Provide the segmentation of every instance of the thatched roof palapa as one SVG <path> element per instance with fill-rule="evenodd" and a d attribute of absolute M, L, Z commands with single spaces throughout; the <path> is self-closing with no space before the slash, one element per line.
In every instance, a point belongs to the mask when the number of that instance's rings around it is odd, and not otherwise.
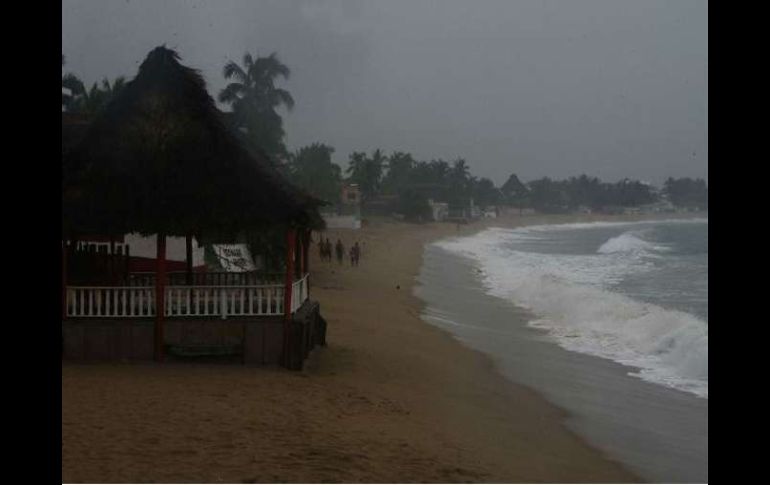
<path fill-rule="evenodd" d="M 263 154 L 247 149 L 223 119 L 198 72 L 181 64 L 177 53 L 164 47 L 157 47 L 148 54 L 137 75 L 95 118 L 77 143 L 63 155 L 64 233 L 99 233 L 120 234 L 130 232 L 183 236 L 191 234 L 235 234 L 241 231 L 277 224 L 312 227 L 317 225 L 320 219 L 316 209 L 321 202 L 301 192 L 280 176 Z"/>

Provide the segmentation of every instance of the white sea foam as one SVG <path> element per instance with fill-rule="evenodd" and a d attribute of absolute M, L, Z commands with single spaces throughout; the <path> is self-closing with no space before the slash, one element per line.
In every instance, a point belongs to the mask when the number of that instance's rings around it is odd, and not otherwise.
<path fill-rule="evenodd" d="M 440 241 L 435 244 L 443 249 L 470 257 L 480 264 L 482 283 L 491 295 L 507 299 L 532 311 L 539 319 L 529 324 L 546 331 L 564 348 L 613 360 L 640 369 L 632 374 L 643 379 L 708 397 L 708 324 L 693 315 L 638 301 L 610 290 L 611 284 L 629 274 L 649 270 L 650 266 L 646 258 L 652 253 L 667 249 L 643 239 L 644 232 L 629 231 L 607 241 L 592 255 L 543 254 L 512 249 L 511 243 L 534 238 L 538 232 L 569 228 L 579 229 L 585 226 L 567 225 L 529 227 L 510 230 L 493 228 L 471 237 Z M 592 227 L 608 223 L 590 223 Z"/>
<path fill-rule="evenodd" d="M 625 254 L 654 256 L 656 252 L 663 252 L 670 249 L 660 244 L 656 244 L 644 239 L 644 231 L 627 231 L 621 235 L 611 238 L 599 247 L 597 252 L 603 254 Z"/>

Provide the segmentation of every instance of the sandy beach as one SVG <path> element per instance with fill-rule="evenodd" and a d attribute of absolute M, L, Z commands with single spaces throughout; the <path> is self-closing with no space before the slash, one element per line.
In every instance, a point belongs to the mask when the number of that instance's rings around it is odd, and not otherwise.
<path fill-rule="evenodd" d="M 471 233 L 487 226 L 597 220 L 596 216 L 509 217 L 456 227 L 453 223 L 416 225 L 375 220 L 359 231 L 335 230 L 323 234 L 334 242 L 339 236 L 347 246 L 358 240 L 363 248 L 360 267 L 320 262 L 314 245 L 311 263 L 311 298 L 318 300 L 328 324 L 328 347 L 313 351 L 302 372 L 226 364 L 62 364 L 62 482 L 398 482 L 635 482 L 640 480 L 566 429 L 561 411 L 527 388 L 510 383 L 497 373 L 488 357 L 464 347 L 445 332 L 420 320 L 421 302 L 412 292 L 425 243 L 442 237 Z"/>

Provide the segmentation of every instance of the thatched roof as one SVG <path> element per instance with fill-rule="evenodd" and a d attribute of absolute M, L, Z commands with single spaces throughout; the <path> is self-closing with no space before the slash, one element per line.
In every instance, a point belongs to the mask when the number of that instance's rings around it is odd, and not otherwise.
<path fill-rule="evenodd" d="M 271 224 L 313 226 L 318 220 L 317 201 L 300 193 L 273 169 L 263 155 L 249 151 L 225 124 L 199 73 L 180 64 L 178 55 L 164 46 L 152 50 L 140 67 L 137 75 L 94 119 L 79 142 L 63 156 L 64 232 L 93 232 L 118 234 L 127 232 L 160 233 L 176 236 L 207 233 L 230 234 Z M 63 153 L 65 133 L 63 128 Z"/>

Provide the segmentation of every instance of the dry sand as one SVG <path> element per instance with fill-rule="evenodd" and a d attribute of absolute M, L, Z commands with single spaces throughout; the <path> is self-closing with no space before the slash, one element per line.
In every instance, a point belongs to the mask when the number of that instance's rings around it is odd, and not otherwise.
<path fill-rule="evenodd" d="M 590 447 L 563 426 L 564 414 L 530 390 L 504 380 L 485 356 L 462 346 L 452 336 L 419 320 L 421 303 L 410 291 L 419 270 L 423 244 L 439 237 L 470 233 L 491 223 L 482 222 L 459 228 L 452 224 L 415 225 L 378 221 L 359 231 L 329 231 L 331 241 L 341 236 L 347 247 L 356 239 L 362 243 L 363 253 L 360 267 L 320 262 L 314 245 L 312 253 L 311 297 L 320 301 L 322 313 L 328 322 L 328 347 L 313 351 L 303 372 L 225 364 L 62 365 L 62 480 L 66 482 L 638 482 L 634 476 Z M 540 218 L 511 216 L 493 225 L 572 221 L 577 218 Z"/>

